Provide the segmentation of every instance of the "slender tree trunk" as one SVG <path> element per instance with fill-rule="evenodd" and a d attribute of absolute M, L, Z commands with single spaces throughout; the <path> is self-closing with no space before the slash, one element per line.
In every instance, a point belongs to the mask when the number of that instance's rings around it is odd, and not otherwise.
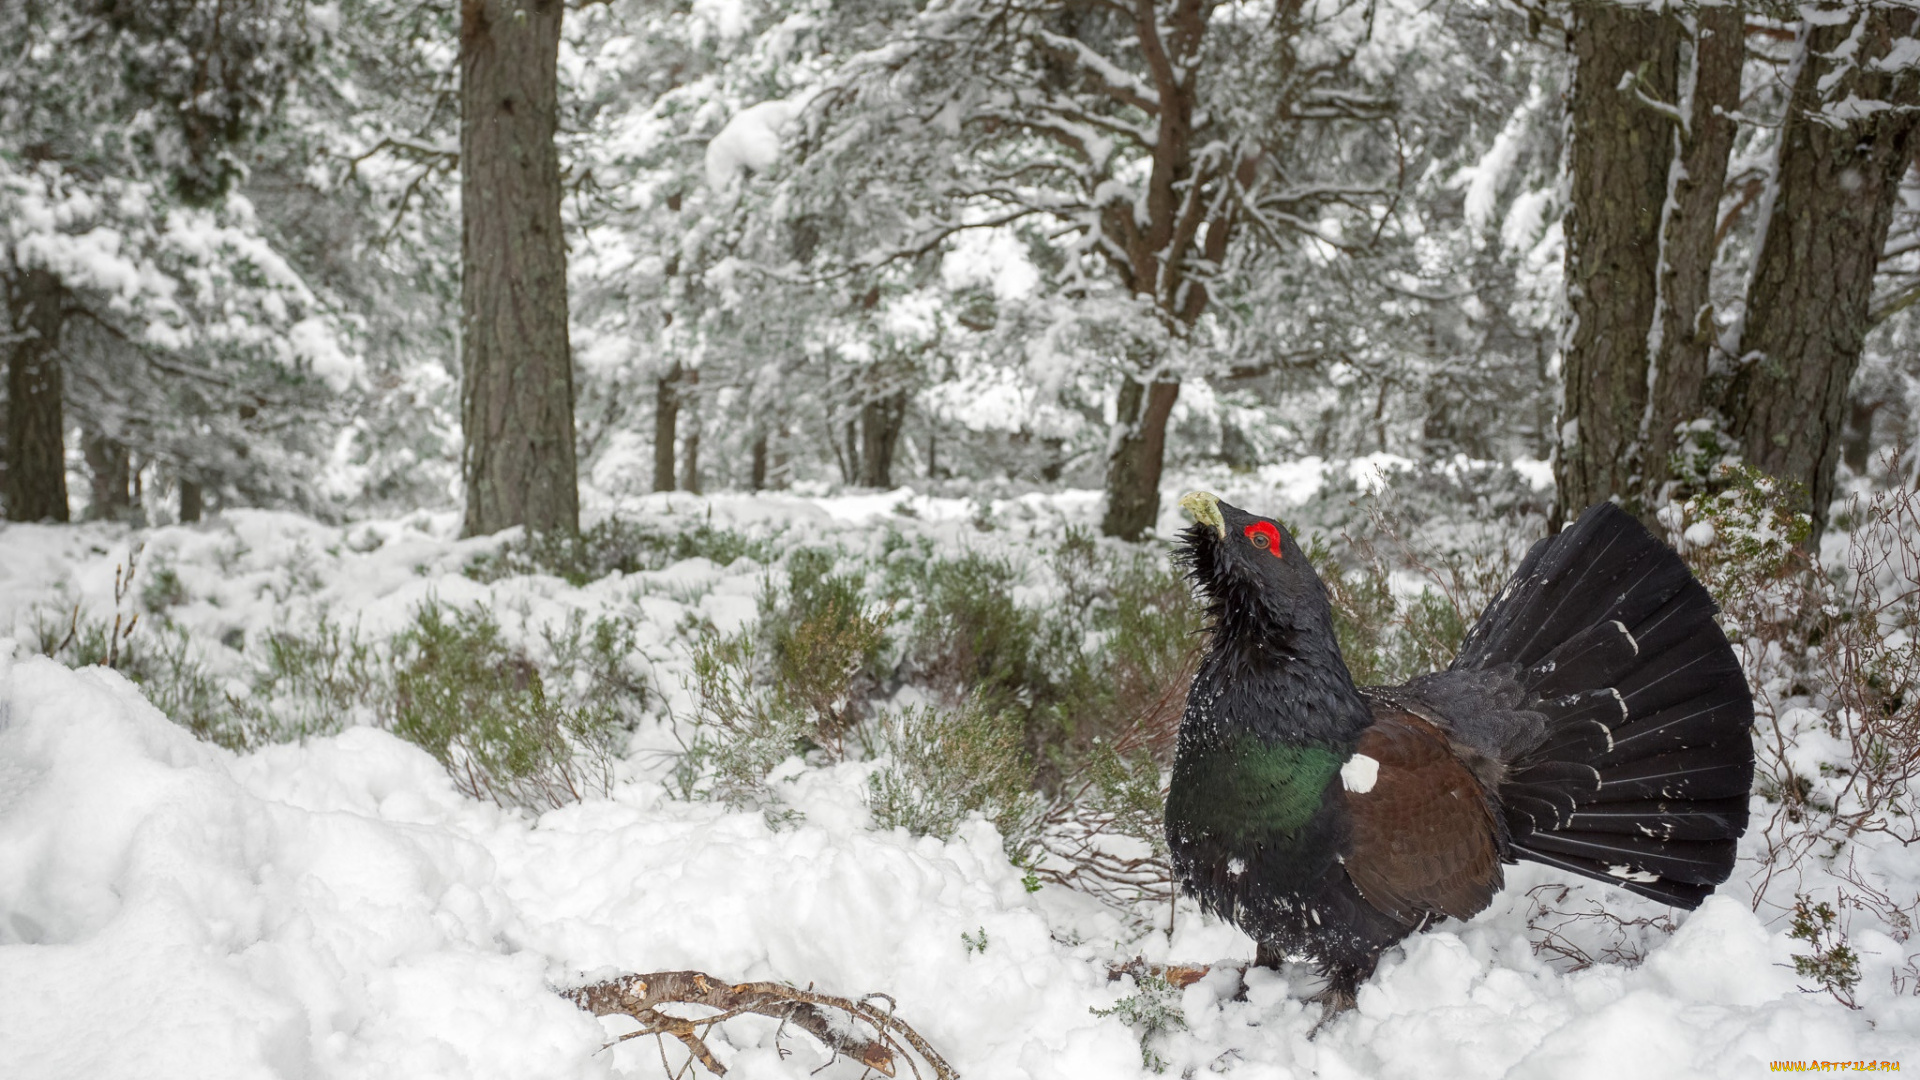
<path fill-rule="evenodd" d="M 865 487 L 892 488 L 892 465 L 907 407 L 907 394 L 904 389 L 863 404 L 860 413 L 862 483 Z"/>
<path fill-rule="evenodd" d="M 181 524 L 189 524 L 199 522 L 203 515 L 203 490 L 200 483 L 182 480 L 179 486 L 179 520 Z"/>
<path fill-rule="evenodd" d="M 131 469 L 128 449 L 122 444 L 102 434 L 91 432 L 84 439 L 83 452 L 91 477 L 91 503 L 87 516 L 97 520 L 125 520 L 132 515 Z"/>
<path fill-rule="evenodd" d="M 657 492 L 670 491 L 675 488 L 675 447 L 679 404 L 678 385 L 684 371 L 677 362 L 670 371 L 656 381 L 656 400 L 654 446 L 653 490 Z"/>
<path fill-rule="evenodd" d="M 1640 434 L 1643 478 L 1634 507 L 1652 525 L 1652 512 L 1666 500 L 1678 427 L 1706 416 L 1711 409 L 1706 397 L 1709 354 L 1717 332 L 1711 304 L 1711 276 L 1717 249 L 1718 212 L 1737 126 L 1732 114 L 1738 111 L 1745 54 L 1744 13 L 1739 7 L 1699 7 L 1691 66 L 1682 74 L 1681 106 L 1688 111 L 1688 125 L 1671 124 L 1675 149 L 1662 232 L 1658 316 L 1648 348 L 1647 393 Z"/>
<path fill-rule="evenodd" d="M 463 384 L 464 470 L 467 492 L 465 532 L 484 535 L 519 523 L 537 531 L 578 531 L 578 501 L 560 175 L 554 137 L 557 125 L 557 59 L 563 8 L 562 0 L 461 0 L 461 103 Z"/>
<path fill-rule="evenodd" d="M 63 379 L 59 349 L 64 316 L 65 290 L 58 277 L 47 269 L 29 269 L 18 279 L 9 299 L 14 334 L 22 335 L 12 346 L 8 367 L 8 394 L 5 491 L 7 517 L 16 521 L 69 521 L 64 452 Z"/>
<path fill-rule="evenodd" d="M 1726 411 L 1749 464 L 1802 487 L 1817 530 L 1823 529 L 1831 500 L 1849 386 L 1867 335 L 1873 276 L 1887 235 L 1902 178 L 1914 157 L 1915 108 L 1920 106 L 1920 81 L 1910 69 L 1891 74 L 1870 69 L 1899 39 L 1911 40 L 1916 20 L 1909 12 L 1876 6 L 1862 8 L 1853 20 L 1804 26 L 1790 73 L 1792 90 L 1773 180 L 1776 188 L 1753 270 L 1738 361 Z M 1888 109 L 1846 109 L 1843 115 L 1818 115 L 1823 104 L 1853 100 L 1891 105 Z M 1851 55 L 1846 72 L 1834 72 L 1834 56 L 1843 51 Z"/>
<path fill-rule="evenodd" d="M 1677 100 L 1680 23 L 1673 15 L 1603 2 L 1582 2 L 1572 8 L 1568 39 L 1575 65 L 1570 101 L 1571 197 L 1564 224 L 1566 240 L 1565 275 L 1570 320 L 1563 347 L 1564 396 L 1555 464 L 1559 495 L 1558 513 L 1570 518 L 1592 503 L 1634 494 L 1640 432 L 1648 398 L 1646 349 L 1655 318 L 1662 215 L 1674 145 L 1668 122 L 1622 87 L 1623 80 L 1649 98 L 1669 104 Z"/>
<path fill-rule="evenodd" d="M 758 492 L 766 489 L 768 474 L 768 435 L 764 428 L 757 432 L 751 447 L 750 482 L 750 491 Z"/>
<path fill-rule="evenodd" d="M 862 473 L 859 451 L 858 433 L 856 420 L 850 419 L 845 421 L 842 436 L 844 451 L 840 464 L 844 483 L 851 485 L 858 483 Z"/>
<path fill-rule="evenodd" d="M 682 463 L 680 489 L 698 494 L 701 490 L 699 453 L 701 444 L 702 426 L 702 412 L 698 395 L 699 373 L 697 369 L 688 369 L 682 378 L 687 389 L 683 406 L 687 421 L 681 445 Z"/>
<path fill-rule="evenodd" d="M 1154 525 L 1159 509 L 1159 484 L 1163 467 L 1165 442 L 1168 420 L 1179 391 L 1178 382 L 1154 382 L 1146 385 L 1127 377 L 1120 387 L 1113 447 L 1109 455 L 1106 482 L 1107 501 L 1102 523 L 1102 533 L 1133 541 Z"/>

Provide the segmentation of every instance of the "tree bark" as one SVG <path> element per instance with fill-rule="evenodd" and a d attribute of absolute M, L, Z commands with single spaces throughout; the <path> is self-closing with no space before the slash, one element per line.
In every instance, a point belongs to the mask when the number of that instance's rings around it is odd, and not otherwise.
<path fill-rule="evenodd" d="M 64 452 L 63 379 L 59 347 L 64 318 L 65 289 L 57 276 L 47 269 L 30 269 L 18 278 L 9 297 L 13 333 L 20 336 L 13 344 L 9 360 L 5 491 L 7 518 L 17 521 L 69 521 Z"/>
<path fill-rule="evenodd" d="M 675 490 L 675 448 L 679 402 L 678 385 L 684 371 L 677 362 L 670 371 L 656 381 L 656 400 L 654 446 L 653 490 L 659 492 Z"/>
<path fill-rule="evenodd" d="M 1563 352 L 1564 397 L 1555 463 L 1559 514 L 1571 518 L 1593 502 L 1634 495 L 1639 436 L 1647 400 L 1646 349 L 1655 318 L 1662 215 L 1674 146 L 1668 122 L 1622 87 L 1623 79 L 1632 78 L 1641 94 L 1667 104 L 1677 100 L 1680 23 L 1673 15 L 1588 1 L 1572 8 L 1568 39 L 1575 65 L 1570 101 L 1571 197 L 1564 224 L 1566 240 L 1565 270 L 1569 320 Z"/>
<path fill-rule="evenodd" d="M 189 524 L 198 522 L 202 519 L 204 498 L 202 486 L 196 482 L 181 480 L 179 487 L 179 520 L 181 524 Z"/>
<path fill-rule="evenodd" d="M 1106 481 L 1107 498 L 1101 532 L 1130 541 L 1138 539 L 1157 519 L 1167 422 L 1179 391 L 1179 382 L 1159 381 L 1146 385 L 1127 377 L 1120 386 L 1114 445 L 1109 457 Z"/>
<path fill-rule="evenodd" d="M 1729 157 L 1735 139 L 1745 53 L 1744 12 L 1738 7 L 1702 7 L 1697 10 L 1691 69 L 1681 77 L 1691 82 L 1691 94 L 1681 96 L 1690 108 L 1686 127 L 1671 124 L 1675 148 L 1665 220 L 1662 225 L 1657 324 L 1648 345 L 1647 393 L 1640 434 L 1642 481 L 1629 505 L 1652 527 L 1654 510 L 1667 500 L 1672 455 L 1679 444 L 1676 429 L 1711 412 L 1706 393 L 1709 357 L 1717 332 L 1711 305 L 1711 275 L 1717 251 L 1716 234 Z"/>
<path fill-rule="evenodd" d="M 125 520 L 131 516 L 132 507 L 130 455 L 126 446 L 99 432 L 89 432 L 83 440 L 83 452 L 91 477 L 91 502 L 87 516 L 97 520 Z"/>
<path fill-rule="evenodd" d="M 681 468 L 680 489 L 697 494 L 701 491 L 700 468 L 699 458 L 702 430 L 702 417 L 698 394 L 699 372 L 696 368 L 684 372 L 683 381 L 687 389 L 683 405 L 688 423 L 681 441 Z"/>
<path fill-rule="evenodd" d="M 1916 19 L 1911 13 L 1875 6 L 1836 24 L 1803 26 L 1792 71 L 1792 88 L 1774 175 L 1775 192 L 1754 266 L 1727 413 L 1747 461 L 1762 471 L 1800 485 L 1817 534 L 1826 522 L 1851 381 L 1868 331 L 1872 282 L 1898 197 L 1899 182 L 1914 158 L 1915 107 L 1920 107 L 1920 82 L 1910 70 L 1891 74 L 1869 69 L 1899 39 L 1913 35 Z M 1885 110 L 1852 109 L 1844 116 L 1817 116 L 1823 104 L 1851 99 L 1890 104 Z M 1835 73 L 1833 55 L 1847 45 L 1854 61 L 1845 72 Z"/>
<path fill-rule="evenodd" d="M 907 407 L 907 394 L 904 389 L 864 403 L 861 412 L 861 482 L 864 486 L 884 489 L 893 487 L 891 470 Z"/>
<path fill-rule="evenodd" d="M 766 489 L 768 476 L 768 435 L 764 428 L 756 433 L 751 446 L 750 477 L 750 491 L 758 492 Z"/>
<path fill-rule="evenodd" d="M 465 434 L 466 534 L 480 536 L 520 523 L 535 531 L 578 531 L 578 500 L 560 174 L 554 139 L 557 123 L 557 59 L 563 8 L 561 0 L 461 0 L 461 89 L 463 426 Z"/>
<path fill-rule="evenodd" d="M 1208 191 L 1230 181 L 1249 187 L 1255 182 L 1260 155 L 1212 155 L 1197 163 L 1194 154 L 1199 73 L 1205 62 L 1205 39 L 1213 7 L 1204 0 L 1176 0 L 1165 7 L 1144 0 L 1132 6 L 1134 36 L 1157 100 L 1150 166 L 1139 201 L 1117 198 L 1100 207 L 1103 249 L 1122 282 L 1134 295 L 1150 298 L 1167 323 L 1185 333 L 1202 317 L 1210 302 L 1210 291 L 1194 270 L 1222 264 L 1237 223 L 1232 199 L 1207 197 Z M 1116 428 L 1107 463 L 1102 533 L 1135 541 L 1157 518 L 1168 419 L 1180 384 L 1161 375 L 1148 385 L 1126 376 L 1118 392 Z M 1286 22 L 1298 13 L 1292 4 L 1282 4 L 1273 17 Z M 1150 362 L 1135 371 L 1150 378 L 1160 373 Z M 1292 66 L 1292 56 L 1274 58 L 1283 68 Z"/>

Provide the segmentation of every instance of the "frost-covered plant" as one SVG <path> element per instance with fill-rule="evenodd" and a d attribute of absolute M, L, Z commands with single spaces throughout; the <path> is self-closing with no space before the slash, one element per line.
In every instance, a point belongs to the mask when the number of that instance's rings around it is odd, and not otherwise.
<path fill-rule="evenodd" d="M 1812 532 L 1811 518 L 1795 508 L 1804 501 L 1793 486 L 1744 465 L 1720 466 L 1714 490 L 1662 509 L 1660 517 L 1701 582 L 1720 603 L 1726 615 L 1722 623 L 1732 637 L 1765 626 L 1777 631 L 1799 617 L 1801 573 L 1811 565 L 1802 549 Z"/>
<path fill-rule="evenodd" d="M 875 747 L 886 763 L 869 777 L 868 804 L 877 827 L 903 827 L 914 833 L 947 838 L 971 815 L 978 812 L 997 827 L 1010 853 L 1017 855 L 1026 848 L 1041 799 L 1031 786 L 1032 772 L 1017 719 L 975 698 L 957 710 L 927 706 L 882 716 L 876 722 Z"/>
<path fill-rule="evenodd" d="M 632 659 L 636 652 L 640 622 L 632 616 L 600 615 L 589 622 L 584 611 L 572 610 L 564 627 L 542 626 L 541 635 L 548 648 L 551 672 L 566 676 L 560 692 L 576 704 L 595 702 L 619 710 L 629 728 L 641 720 L 650 689 L 646 674 L 634 666 Z"/>
<path fill-rule="evenodd" d="M 567 707 L 550 700 L 539 671 L 525 653 L 504 641 L 498 623 L 483 609 L 465 611 L 428 600 L 417 610 L 414 623 L 394 639 L 394 732 L 432 753 L 446 767 L 463 793 L 507 805 L 556 806 L 580 799 L 588 790 L 607 786 L 611 738 L 621 720 L 616 710 L 600 705 Z"/>
<path fill-rule="evenodd" d="M 916 562 L 896 560 L 888 564 L 888 590 L 910 603 L 911 628 L 901 669 L 904 677 L 954 702 L 976 697 L 991 706 L 1012 707 L 1033 702 L 1044 674 L 1038 671 L 1042 614 L 1015 602 L 1013 590 L 1023 577 L 1008 559 L 970 552 L 957 558 L 930 558 Z"/>
<path fill-rule="evenodd" d="M 770 539 L 701 523 L 679 530 L 610 516 L 575 535 L 562 532 L 526 534 L 470 560 L 461 572 L 477 581 L 490 582 L 513 576 L 550 573 L 578 587 L 616 572 L 629 573 L 661 569 L 675 562 L 698 556 L 725 567 L 742 558 L 769 562 L 774 549 Z"/>
<path fill-rule="evenodd" d="M 1157 1073 L 1164 1072 L 1168 1064 L 1155 1050 L 1155 1043 L 1163 1033 L 1185 1029 L 1187 1025 L 1181 1002 L 1182 991 L 1162 975 L 1154 974 L 1134 975 L 1136 990 L 1107 1009 L 1091 1008 L 1093 1015 L 1100 1017 L 1114 1017 L 1135 1030 L 1140 1040 L 1143 1066 Z"/>
<path fill-rule="evenodd" d="M 172 564 L 164 558 L 158 558 L 150 566 L 141 593 L 142 604 L 146 611 L 155 615 L 162 614 L 172 607 L 183 605 L 191 599 L 190 594 Z"/>
<path fill-rule="evenodd" d="M 849 753 L 848 739 L 868 716 L 891 610 L 866 602 L 858 574 L 838 572 L 835 552 L 802 548 L 789 554 L 784 586 L 769 585 L 763 594 L 759 625 L 736 635 L 706 634 L 696 646 L 691 684 L 697 710 L 677 777 L 682 795 L 717 798 L 734 807 L 771 807 L 777 800 L 766 783 L 769 772 L 792 755 L 815 755 L 826 761 L 839 761 Z"/>
<path fill-rule="evenodd" d="M 694 652 L 692 685 L 697 711 L 675 777 L 682 798 L 713 798 L 737 810 L 758 806 L 771 809 L 776 800 L 768 784 L 768 775 L 786 759 L 806 749 L 810 727 L 805 714 L 791 698 L 768 686 L 755 637 L 749 632 L 731 636 L 709 635 L 700 641 Z"/>
<path fill-rule="evenodd" d="M 336 733 L 356 723 L 377 723 L 390 709 L 393 679 L 389 664 L 376 643 L 363 638 L 357 628 L 343 627 L 323 610 L 310 628 L 286 625 L 258 637 L 249 692 L 232 700 L 231 708 L 250 745 L 297 740 Z"/>

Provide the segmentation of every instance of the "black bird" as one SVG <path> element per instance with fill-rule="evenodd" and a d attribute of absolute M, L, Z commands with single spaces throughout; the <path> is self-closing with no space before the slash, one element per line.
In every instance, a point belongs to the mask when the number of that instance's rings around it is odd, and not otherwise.
<path fill-rule="evenodd" d="M 1708 595 L 1675 554 L 1622 509 L 1601 503 L 1554 537 L 1538 542 L 1466 637 L 1451 667 L 1394 687 L 1356 687 L 1338 648 L 1327 591 L 1293 537 L 1281 526 L 1196 492 L 1180 500 L 1197 522 L 1184 532 L 1181 553 L 1210 611 L 1211 637 L 1180 727 L 1165 819 L 1175 875 L 1207 909 L 1238 924 L 1258 941 L 1258 963 L 1269 966 L 1303 954 L 1329 979 L 1321 998 L 1330 1013 L 1347 1007 L 1386 949 L 1444 916 L 1464 920 L 1483 910 L 1503 883 L 1502 864 L 1529 858 L 1689 910 L 1729 877 L 1746 820 L 1753 771 L 1752 698 Z"/>

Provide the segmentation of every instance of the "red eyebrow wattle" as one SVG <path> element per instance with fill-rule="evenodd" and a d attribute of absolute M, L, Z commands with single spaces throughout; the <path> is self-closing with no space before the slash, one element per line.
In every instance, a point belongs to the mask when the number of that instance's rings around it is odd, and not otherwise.
<path fill-rule="evenodd" d="M 1263 535 L 1267 542 L 1266 547 L 1270 554 L 1277 558 L 1283 557 L 1278 529 L 1273 524 L 1266 522 L 1255 522 L 1245 528 L 1244 534 L 1250 539 L 1256 535 Z"/>

